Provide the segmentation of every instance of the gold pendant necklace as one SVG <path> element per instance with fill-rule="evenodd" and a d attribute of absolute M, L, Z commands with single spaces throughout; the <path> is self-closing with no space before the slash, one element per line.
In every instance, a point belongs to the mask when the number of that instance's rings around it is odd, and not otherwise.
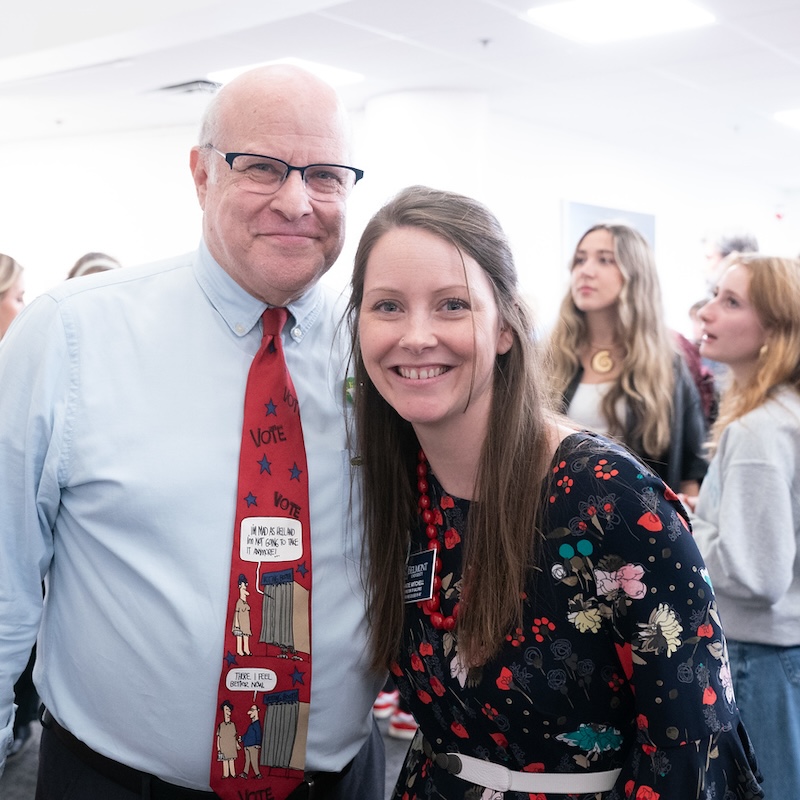
<path fill-rule="evenodd" d="M 590 363 L 591 369 L 595 372 L 602 375 L 610 372 L 614 369 L 615 363 L 610 350 L 608 349 L 600 349 L 592 357 Z"/>

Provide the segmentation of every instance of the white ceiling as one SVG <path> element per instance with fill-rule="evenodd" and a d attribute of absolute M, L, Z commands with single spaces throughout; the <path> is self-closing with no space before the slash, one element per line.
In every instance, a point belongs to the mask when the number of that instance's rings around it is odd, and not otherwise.
<path fill-rule="evenodd" d="M 771 120 L 775 111 L 800 107 L 800 2 L 796 0 L 696 0 L 718 18 L 715 26 L 628 43 L 601 46 L 573 44 L 523 21 L 524 11 L 549 0 L 255 0 L 145 0 L 111 3 L 106 0 L 31 0 L 4 8 L 0 41 L 0 146 L 11 147 L 16 140 L 196 123 L 207 94 L 158 91 L 163 87 L 204 79 L 209 71 L 285 57 L 305 58 L 364 73 L 365 82 L 340 90 L 351 109 L 362 108 L 369 98 L 392 91 L 424 88 L 486 90 L 494 111 L 551 128 L 569 130 L 630 149 L 724 169 L 788 194 L 800 194 L 800 133 Z"/>

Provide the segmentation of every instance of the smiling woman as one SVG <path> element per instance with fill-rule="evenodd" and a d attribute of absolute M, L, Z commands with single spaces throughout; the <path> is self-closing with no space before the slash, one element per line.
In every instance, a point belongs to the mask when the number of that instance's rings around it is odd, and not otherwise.
<path fill-rule="evenodd" d="M 478 263 L 468 255 L 463 256 L 453 243 L 424 230 L 405 227 L 390 230 L 376 243 L 367 261 L 360 315 L 362 354 L 366 368 L 379 393 L 406 419 L 416 425 L 420 434 L 429 427 L 445 431 L 456 441 L 467 442 L 485 423 L 490 407 L 496 356 L 511 348 L 511 334 L 501 323 L 491 284 Z M 474 480 L 473 474 L 461 473 L 467 482 Z M 457 453 L 451 452 L 451 460 L 458 461 Z"/>
<path fill-rule="evenodd" d="M 376 669 L 388 668 L 419 726 L 392 797 L 418 800 L 579 795 L 609 798 L 762 798 L 754 770 L 756 766 L 731 693 L 724 636 L 702 562 L 675 494 L 622 448 L 601 437 L 574 430 L 547 406 L 531 316 L 520 296 L 514 260 L 504 233 L 490 211 L 469 197 L 417 186 L 401 191 L 367 223 L 356 254 L 349 308 L 354 362 L 356 439 L 362 463 L 365 530 L 370 557 L 365 562 L 372 662 Z M 689 667 L 702 645 L 702 668 Z"/>

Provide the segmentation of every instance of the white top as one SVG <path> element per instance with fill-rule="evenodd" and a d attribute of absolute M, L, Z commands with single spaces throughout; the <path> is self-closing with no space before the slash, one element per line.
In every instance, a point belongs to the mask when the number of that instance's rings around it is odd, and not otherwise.
<path fill-rule="evenodd" d="M 578 385 L 571 401 L 567 412 L 570 419 L 582 428 L 606 435 L 608 434 L 608 424 L 601 410 L 602 400 L 611 386 L 611 382 L 593 383 L 580 382 Z"/>

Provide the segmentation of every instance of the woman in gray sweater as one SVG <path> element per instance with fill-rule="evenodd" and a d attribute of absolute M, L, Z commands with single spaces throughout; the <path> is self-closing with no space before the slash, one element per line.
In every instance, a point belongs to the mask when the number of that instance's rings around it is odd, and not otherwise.
<path fill-rule="evenodd" d="M 722 400 L 719 417 L 711 433 L 712 462 L 698 497 L 685 499 L 694 508 L 693 525 L 697 543 L 708 568 L 726 630 L 735 695 L 763 773 L 766 796 L 773 798 L 800 798 L 800 263 L 787 259 L 733 254 L 717 285 L 713 299 L 699 311 L 703 330 L 701 355 L 730 366 L 732 381 Z"/>

